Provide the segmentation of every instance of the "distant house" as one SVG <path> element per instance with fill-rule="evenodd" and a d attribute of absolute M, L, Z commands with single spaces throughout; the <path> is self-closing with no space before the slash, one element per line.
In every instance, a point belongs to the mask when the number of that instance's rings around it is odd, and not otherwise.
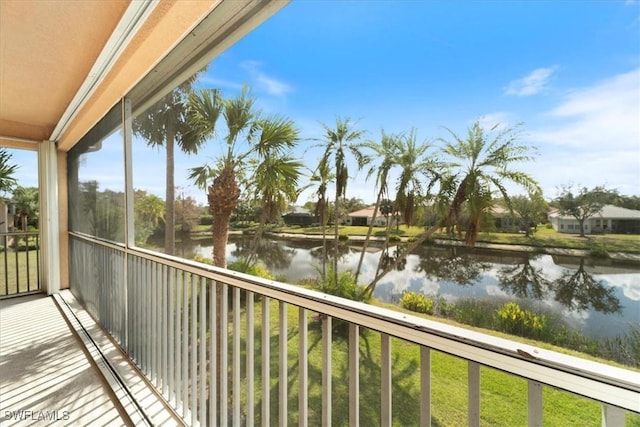
<path fill-rule="evenodd" d="M 640 211 L 623 208 L 611 205 L 605 205 L 601 211 L 586 220 L 584 224 L 584 234 L 612 233 L 621 234 L 640 234 Z M 580 224 L 574 217 L 567 215 L 561 215 L 559 209 L 552 209 L 548 215 L 549 221 L 552 225 L 553 229 L 559 232 L 566 233 L 580 233 Z"/>
<path fill-rule="evenodd" d="M 309 210 L 301 207 L 294 207 L 293 209 L 281 216 L 286 225 L 291 225 L 310 226 L 319 223 L 319 219 L 317 215 L 312 214 Z"/>
<path fill-rule="evenodd" d="M 369 226 L 373 217 L 374 205 L 363 209 L 352 212 L 347 215 L 344 220 L 344 225 L 363 226 Z M 378 211 L 375 219 L 374 226 L 378 226 L 383 227 L 387 226 L 387 218 Z M 391 216 L 389 217 L 393 225 L 397 225 L 398 219 Z"/>
<path fill-rule="evenodd" d="M 491 209 L 491 215 L 494 221 L 494 224 L 497 230 L 505 232 L 515 232 L 520 230 L 520 218 L 513 214 L 509 209 L 499 205 L 494 205 Z"/>

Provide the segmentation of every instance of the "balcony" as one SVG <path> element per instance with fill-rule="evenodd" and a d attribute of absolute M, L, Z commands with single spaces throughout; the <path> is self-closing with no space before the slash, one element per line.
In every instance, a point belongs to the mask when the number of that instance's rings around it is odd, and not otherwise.
<path fill-rule="evenodd" d="M 443 425 L 448 411 L 469 425 L 492 424 L 492 412 L 509 410 L 516 425 L 571 424 L 571 419 L 564 419 L 558 398 L 577 400 L 586 413 L 596 414 L 590 423 L 611 426 L 635 425 L 640 419 L 640 373 L 594 362 L 377 307 L 349 301 L 294 286 L 264 280 L 187 261 L 123 247 L 72 234 L 70 242 L 72 289 L 50 298 L 31 296 L 2 301 L 2 410 L 35 409 L 45 401 L 47 410 L 69 411 L 68 416 L 108 424 L 158 424 L 182 422 L 188 425 Z M 82 341 L 90 363 L 84 359 L 63 321 L 61 311 Z M 492 383 L 508 381 L 515 385 L 509 396 L 494 396 Z M 106 378 L 112 399 L 106 398 L 96 377 Z M 456 379 L 447 374 L 460 365 L 466 374 Z M 452 389 L 463 390 L 464 402 L 456 402 Z M 416 365 L 409 364 L 400 355 L 415 354 Z"/>

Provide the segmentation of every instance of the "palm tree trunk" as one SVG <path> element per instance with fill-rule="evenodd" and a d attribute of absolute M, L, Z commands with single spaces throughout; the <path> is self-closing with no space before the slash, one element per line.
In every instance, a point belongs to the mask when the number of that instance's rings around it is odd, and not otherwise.
<path fill-rule="evenodd" d="M 339 235 L 339 195 L 337 192 L 334 207 L 335 212 L 334 215 L 334 248 L 333 271 L 336 285 L 338 282 L 338 259 L 339 249 L 338 251 L 339 243 L 338 239 Z"/>
<path fill-rule="evenodd" d="M 369 225 L 367 233 L 360 256 L 355 275 L 355 283 L 357 284 L 363 261 L 370 239 L 379 208 L 382 198 L 383 194 L 383 190 L 380 190 L 378 193 L 371 221 Z"/>

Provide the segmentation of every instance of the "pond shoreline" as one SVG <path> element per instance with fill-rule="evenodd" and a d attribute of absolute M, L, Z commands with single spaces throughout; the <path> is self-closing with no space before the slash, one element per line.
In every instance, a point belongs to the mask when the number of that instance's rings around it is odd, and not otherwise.
<path fill-rule="evenodd" d="M 560 255 L 580 257 L 588 257 L 591 255 L 589 250 L 585 249 L 565 248 L 559 247 L 545 247 L 516 244 L 494 243 L 478 241 L 474 246 L 478 248 L 522 252 L 556 255 Z M 311 240 L 322 241 L 322 235 L 316 234 L 274 232 L 266 231 L 263 235 L 275 238 L 298 240 Z M 618 261 L 622 261 L 640 265 L 640 253 L 612 251 L 608 253 L 610 259 Z M 442 246 L 455 246 L 462 247 L 466 245 L 463 241 L 435 238 L 432 243 Z M 348 241 L 357 242 L 363 242 L 367 236 L 359 235 L 348 235 Z M 211 236 L 209 233 L 191 233 L 189 237 L 196 240 L 202 238 Z M 232 230 L 228 233 L 235 236 L 247 234 L 245 230 Z M 371 236 L 369 241 L 378 242 L 384 242 L 385 238 L 380 236 Z M 410 240 L 405 237 L 399 237 L 401 243 L 406 243 Z M 332 234 L 327 233 L 327 240 L 331 241 Z"/>
<path fill-rule="evenodd" d="M 563 255 L 581 257 L 590 257 L 590 250 L 579 249 L 552 247 L 546 247 L 510 244 L 503 244 L 483 242 L 476 242 L 475 247 L 480 248 L 510 251 L 538 253 L 542 253 L 552 255 Z M 265 232 L 264 235 L 276 238 L 312 240 L 322 240 L 322 236 L 313 234 Z M 631 262 L 640 264 L 640 254 L 636 253 L 622 252 L 609 252 L 609 257 L 614 260 Z M 438 245 L 445 246 L 465 246 L 465 243 L 461 241 L 445 239 L 434 239 L 433 242 Z M 350 235 L 347 241 L 356 241 L 361 242 L 365 240 L 367 236 L 355 235 Z M 376 236 L 371 236 L 370 241 L 384 242 L 384 237 Z M 410 239 L 401 237 L 399 242 L 406 243 Z M 241 231 L 233 231 L 229 233 L 237 235 L 244 233 Z"/>

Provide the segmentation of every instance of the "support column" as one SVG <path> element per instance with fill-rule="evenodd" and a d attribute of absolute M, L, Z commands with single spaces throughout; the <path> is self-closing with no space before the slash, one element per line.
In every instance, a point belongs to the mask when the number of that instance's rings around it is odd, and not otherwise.
<path fill-rule="evenodd" d="M 57 156 L 55 142 L 51 141 L 44 141 L 39 145 L 38 154 L 38 159 L 40 199 L 41 257 L 41 281 L 43 290 L 49 295 L 58 293 L 60 289 L 60 251 L 59 228 L 58 182 L 57 169 Z"/>

